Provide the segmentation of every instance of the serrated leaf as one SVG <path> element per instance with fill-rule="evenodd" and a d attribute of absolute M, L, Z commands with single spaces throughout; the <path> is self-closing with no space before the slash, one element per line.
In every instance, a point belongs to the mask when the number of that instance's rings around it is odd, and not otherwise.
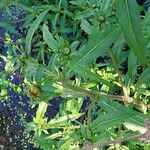
<path fill-rule="evenodd" d="M 100 131 L 101 130 L 114 127 L 116 125 L 120 124 L 124 122 L 130 117 L 136 114 L 132 112 L 131 114 L 131 112 L 119 111 L 112 111 L 110 112 L 105 114 L 99 115 L 99 117 L 95 120 L 94 120 L 92 124 L 92 128 L 93 128 Z"/>
<path fill-rule="evenodd" d="M 28 55 L 31 51 L 31 44 L 32 38 L 33 36 L 35 31 L 41 22 L 45 15 L 49 10 L 50 9 L 47 9 L 41 13 L 37 18 L 31 25 L 28 31 L 26 38 L 26 43 L 25 44 L 26 50 L 28 53 Z"/>
<path fill-rule="evenodd" d="M 144 132 L 145 134 L 146 129 L 144 125 L 144 122 L 146 119 L 147 118 L 142 116 L 142 115 L 138 115 L 130 118 L 125 122 L 124 121 L 124 125 L 128 128 L 127 129 L 131 130 L 135 132 L 137 131 L 143 134 Z"/>
<path fill-rule="evenodd" d="M 141 24 L 139 16 L 140 13 L 139 8 L 136 2 L 136 0 L 116 0 L 117 12 L 119 20 L 119 23 L 121 27 L 125 38 L 127 42 L 130 47 L 138 57 L 141 62 L 141 63 L 146 64 L 148 63 L 146 55 L 147 55 L 146 44 L 146 40 L 145 42 L 144 37 L 142 31 Z"/>
<path fill-rule="evenodd" d="M 86 97 L 87 95 L 81 91 L 77 91 L 67 88 L 63 88 L 63 93 L 60 95 L 63 97 L 72 97 L 77 98 L 82 97 Z"/>
<path fill-rule="evenodd" d="M 74 150 L 72 149 L 73 145 L 74 141 L 75 142 L 73 138 L 69 138 L 68 140 L 64 140 L 66 141 L 58 148 L 61 150 L 72 150 L 70 149 Z"/>
<path fill-rule="evenodd" d="M 54 150 L 54 142 L 53 144 L 52 140 L 47 140 L 46 136 L 47 138 L 47 136 L 42 135 L 40 136 L 36 136 L 35 139 L 37 143 L 40 147 L 41 148 L 44 150 Z"/>
<path fill-rule="evenodd" d="M 117 26 L 112 26 L 107 29 L 103 31 L 99 31 L 98 29 L 94 30 L 91 35 L 87 44 L 83 47 L 81 49 L 78 53 L 73 59 L 77 64 L 87 65 L 88 64 L 93 61 L 98 57 L 103 54 L 107 52 L 107 50 L 112 43 L 116 41 L 117 38 L 121 35 L 121 31 L 119 26 L 115 25 Z"/>
<path fill-rule="evenodd" d="M 87 79 L 91 80 L 89 81 L 100 82 L 108 86 L 110 86 L 110 84 L 107 80 L 103 79 L 100 75 L 93 73 L 89 70 L 84 67 L 80 66 L 82 65 L 77 64 L 73 61 L 70 61 L 69 64 L 70 68 L 76 73 L 80 75 L 82 77 L 86 79 Z"/>
<path fill-rule="evenodd" d="M 110 118 L 108 118 L 112 120 L 112 124 L 110 121 L 110 125 L 114 124 L 113 123 L 117 124 L 117 118 L 118 120 L 118 124 L 122 122 L 128 129 L 133 131 L 137 131 L 141 133 L 143 133 L 146 129 L 146 127 L 144 125 L 144 121 L 148 118 L 150 118 L 146 115 L 144 115 L 136 111 L 132 111 L 134 110 L 128 108 L 123 105 L 122 105 L 117 102 L 110 102 L 110 101 L 105 99 L 105 100 L 99 102 L 99 103 L 104 109 L 104 110 L 108 112 L 108 114 L 116 112 L 115 113 L 115 114 L 119 114 L 124 115 L 123 116 L 122 120 L 119 115 L 114 116 L 112 115 L 112 118 Z M 106 122 L 102 122 L 102 126 L 104 128 L 103 124 Z M 116 119 L 114 118 L 117 117 Z M 107 119 L 106 121 L 107 124 Z M 126 115 L 127 113 L 127 117 Z M 107 116 L 107 113 L 106 114 Z M 110 116 L 108 115 L 110 117 L 111 115 Z M 100 116 L 99 117 L 100 119 Z"/>
<path fill-rule="evenodd" d="M 48 44 L 49 48 L 53 50 L 54 51 L 58 49 L 58 47 L 59 43 L 54 39 L 52 34 L 50 32 L 47 26 L 44 24 L 43 27 L 43 35 L 44 41 Z"/>

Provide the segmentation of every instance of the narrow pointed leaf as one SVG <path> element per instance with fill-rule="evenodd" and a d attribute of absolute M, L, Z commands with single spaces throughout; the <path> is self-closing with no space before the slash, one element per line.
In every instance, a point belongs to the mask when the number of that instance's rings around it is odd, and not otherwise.
<path fill-rule="evenodd" d="M 146 56 L 147 54 L 146 45 L 147 45 L 142 32 L 141 24 L 139 16 L 140 13 L 139 8 L 136 2 L 136 0 L 116 0 L 117 12 L 119 20 L 119 23 L 121 27 L 125 38 L 127 42 L 130 47 L 138 57 L 141 62 L 141 63 L 146 64 L 148 63 Z"/>
<path fill-rule="evenodd" d="M 50 10 L 48 9 L 47 9 L 41 13 L 37 18 L 31 25 L 28 31 L 28 33 L 26 37 L 26 43 L 25 44 L 26 50 L 28 53 L 28 55 L 31 51 L 31 44 L 32 38 L 35 32 L 35 31 L 41 22 L 46 13 Z"/>
<path fill-rule="evenodd" d="M 81 20 L 81 25 L 80 25 L 82 30 L 86 33 L 90 35 L 92 31 L 92 27 L 88 21 L 84 19 Z"/>
<path fill-rule="evenodd" d="M 76 73 L 83 77 L 83 78 L 88 79 L 91 81 L 98 82 L 100 82 L 108 86 L 110 86 L 110 84 L 107 80 L 103 79 L 100 75 L 94 73 L 84 67 L 80 66 L 82 65 L 77 64 L 73 61 L 70 61 L 69 64 L 70 68 Z"/>
<path fill-rule="evenodd" d="M 44 150 L 52 150 L 54 146 L 53 142 L 51 140 L 47 140 L 45 135 L 41 135 L 43 136 L 36 136 L 35 139 L 38 144 L 40 147 L 41 148 Z"/>
<path fill-rule="evenodd" d="M 150 26 L 150 9 L 149 9 L 146 14 L 143 21 L 143 25 L 144 27 L 149 26 Z"/>
<path fill-rule="evenodd" d="M 120 124 L 124 122 L 130 117 L 136 114 L 133 114 L 135 113 L 120 111 L 113 111 L 106 114 L 100 115 L 99 116 L 96 120 L 93 121 L 92 126 L 93 128 L 100 131 L 101 130 L 113 127 L 116 125 Z"/>
<path fill-rule="evenodd" d="M 86 65 L 90 63 L 96 59 L 98 57 L 103 54 L 107 52 L 107 50 L 111 44 L 115 42 L 117 38 L 121 35 L 121 31 L 119 26 L 115 25 L 117 26 L 112 26 L 107 29 L 103 31 L 99 31 L 98 29 L 94 30 L 91 35 L 87 44 L 83 47 L 82 48 L 75 57 L 74 59 L 77 63 L 78 64 Z"/>
<path fill-rule="evenodd" d="M 137 132 L 143 133 L 146 129 L 146 127 L 144 125 L 144 121 L 148 118 L 150 118 L 146 115 L 144 115 L 136 111 L 134 111 L 130 109 L 129 108 L 122 105 L 117 102 L 109 102 L 111 101 L 104 99 L 106 100 L 100 101 L 99 102 L 99 103 L 101 106 L 107 113 L 103 115 L 104 114 L 100 114 L 98 118 L 97 119 L 93 121 L 94 128 L 97 129 L 97 127 L 99 127 L 98 129 L 105 129 L 110 127 L 114 127 L 112 126 L 122 123 L 130 130 L 135 131 L 139 131 Z M 104 118 L 106 117 L 107 119 Z"/>
<path fill-rule="evenodd" d="M 137 86 L 142 85 L 140 84 L 144 84 L 148 86 L 150 85 L 150 67 L 149 67 L 145 69 L 139 78 L 138 83 L 137 81 Z"/>
<path fill-rule="evenodd" d="M 47 26 L 44 24 L 43 27 L 43 36 L 44 40 L 48 45 L 50 49 L 54 50 L 58 49 L 58 42 L 54 39 L 52 34 L 50 32 Z"/>
<path fill-rule="evenodd" d="M 77 119 L 83 115 L 83 113 L 76 113 L 78 114 L 73 114 L 67 115 L 57 118 L 55 118 L 49 121 L 47 127 L 48 128 L 55 128 L 60 127 L 66 125 L 66 124 L 69 120 L 73 121 Z"/>

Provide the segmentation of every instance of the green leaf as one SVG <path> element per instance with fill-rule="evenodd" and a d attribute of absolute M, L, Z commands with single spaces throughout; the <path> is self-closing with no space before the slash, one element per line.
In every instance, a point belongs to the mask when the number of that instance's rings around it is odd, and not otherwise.
<path fill-rule="evenodd" d="M 92 27 L 88 21 L 84 19 L 81 20 L 81 25 L 80 25 L 82 30 L 86 33 L 89 34 L 91 34 L 92 30 Z"/>
<path fill-rule="evenodd" d="M 110 140 L 110 133 L 106 132 L 103 133 L 102 131 L 101 133 L 94 135 L 96 134 L 93 135 L 91 141 L 92 139 L 92 142 L 96 143 L 105 142 L 106 140 Z"/>
<path fill-rule="evenodd" d="M 130 51 L 128 58 L 128 74 L 130 79 L 133 80 L 133 79 L 136 74 L 137 58 L 137 57 L 133 51 Z"/>
<path fill-rule="evenodd" d="M 81 91 L 76 91 L 65 87 L 64 89 L 63 87 L 63 91 L 61 95 L 63 97 L 72 97 L 77 98 L 82 97 L 86 97 L 87 95 Z"/>
<path fill-rule="evenodd" d="M 126 128 L 135 132 L 137 131 L 143 134 L 144 132 L 145 134 L 146 128 L 144 125 L 144 123 L 147 118 L 145 115 L 144 118 L 142 114 L 138 114 L 138 115 L 133 116 L 135 117 L 130 117 L 125 123 L 124 121 L 124 126 L 125 124 Z"/>
<path fill-rule="evenodd" d="M 137 81 L 137 86 L 142 85 L 140 84 L 144 84 L 148 86 L 150 85 L 150 67 L 146 68 L 139 78 L 138 83 Z"/>
<path fill-rule="evenodd" d="M 141 63 L 146 64 L 148 63 L 146 55 L 147 55 L 146 44 L 147 46 L 145 39 L 144 41 L 144 36 L 142 32 L 141 24 L 139 16 L 140 13 L 139 8 L 136 2 L 136 0 L 116 0 L 117 12 L 119 20 L 119 23 L 121 27 L 125 38 L 127 42 L 130 47 L 138 57 L 141 62 Z"/>
<path fill-rule="evenodd" d="M 66 125 L 66 124 L 69 120 L 73 121 L 77 119 L 83 115 L 83 113 L 77 113 L 75 114 L 71 114 L 56 118 L 53 119 L 48 122 L 47 128 L 55 128 L 60 127 Z"/>
<path fill-rule="evenodd" d="M 115 25 L 116 26 L 112 26 L 107 29 L 103 31 L 99 31 L 98 29 L 95 29 L 92 33 L 87 44 L 83 47 L 82 47 L 73 60 L 78 64 L 86 65 L 90 63 L 96 59 L 98 57 L 103 54 L 107 52 L 107 50 L 112 43 L 116 41 L 117 38 L 121 35 L 121 31 L 119 26 Z"/>
<path fill-rule="evenodd" d="M 0 22 L 0 27 L 4 28 L 7 32 L 12 32 L 16 34 L 18 34 L 18 33 L 15 29 L 15 27 L 9 22 Z"/>
<path fill-rule="evenodd" d="M 52 140 L 47 140 L 47 138 L 45 137 L 48 137 L 42 134 L 41 136 L 36 136 L 35 138 L 36 142 L 40 147 L 41 148 L 44 150 L 54 150 L 54 144 Z"/>
<path fill-rule="evenodd" d="M 144 27 L 149 26 L 150 26 L 150 9 L 149 9 L 146 14 L 143 21 L 143 25 Z"/>
<path fill-rule="evenodd" d="M 137 131 L 141 133 L 145 133 L 143 132 L 147 129 L 146 128 L 144 125 L 144 121 L 148 118 L 150 118 L 146 115 L 144 115 L 136 111 L 134 111 L 125 106 L 120 104 L 117 102 L 110 102 L 109 100 L 105 99 L 103 101 L 99 101 L 100 106 L 108 113 L 104 114 L 100 114 L 98 118 L 96 119 L 96 123 L 94 125 L 96 124 L 95 128 L 97 129 L 96 125 L 97 127 L 98 125 L 100 129 L 108 128 L 109 127 L 113 127 L 115 125 L 122 123 L 130 130 L 135 131 Z M 105 118 L 105 114 L 108 120 L 105 119 Z M 103 117 L 104 119 L 101 119 L 101 115 Z M 109 125 L 107 125 L 108 122 Z M 105 128 L 105 124 L 106 126 L 106 128 Z"/>
<path fill-rule="evenodd" d="M 68 138 L 70 139 L 65 140 L 63 144 L 58 148 L 61 150 L 73 150 L 72 147 L 73 147 L 73 143 L 75 143 L 74 139 L 72 138 Z"/>
<path fill-rule="evenodd" d="M 28 55 L 31 51 L 31 41 L 35 31 L 41 22 L 45 15 L 49 10 L 50 9 L 47 9 L 41 13 L 37 18 L 31 25 L 28 31 L 28 33 L 26 37 L 26 43 L 25 44 L 26 50 L 28 53 Z"/>
<path fill-rule="evenodd" d="M 84 67 L 80 65 L 75 63 L 74 61 L 70 61 L 69 64 L 70 68 L 76 73 L 80 75 L 82 77 L 86 79 L 90 79 L 88 80 L 95 82 L 100 82 L 108 86 L 110 86 L 110 84 L 107 80 L 103 79 L 100 75 L 93 73 L 88 69 L 87 69 Z"/>
<path fill-rule="evenodd" d="M 39 105 L 39 106 L 36 113 L 36 118 L 33 120 L 37 123 L 41 123 L 40 122 L 44 117 L 44 115 L 47 109 L 48 105 L 44 102 L 40 102 Z"/>
<path fill-rule="evenodd" d="M 83 102 L 82 98 L 77 98 L 79 99 L 74 99 L 76 100 L 72 99 L 68 100 L 66 103 L 66 109 L 67 111 L 73 113 L 71 114 L 75 114 L 78 113 L 81 109 Z"/>
<path fill-rule="evenodd" d="M 131 112 L 119 111 L 111 111 L 111 112 L 104 114 L 99 115 L 99 117 L 95 120 L 94 120 L 92 124 L 92 128 L 93 128 L 99 131 L 105 129 L 114 127 L 116 125 L 120 124 L 124 122 L 130 117 L 135 115 L 136 114 L 132 112 L 131 114 Z"/>
<path fill-rule="evenodd" d="M 58 49 L 59 47 L 58 48 L 59 43 L 54 39 L 52 35 L 49 31 L 48 27 L 44 24 L 43 27 L 43 35 L 44 41 L 48 44 L 49 48 L 53 50 L 54 51 Z"/>

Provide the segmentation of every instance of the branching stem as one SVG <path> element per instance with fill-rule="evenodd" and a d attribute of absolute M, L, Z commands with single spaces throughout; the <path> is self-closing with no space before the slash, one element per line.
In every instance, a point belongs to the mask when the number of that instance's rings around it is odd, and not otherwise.
<path fill-rule="evenodd" d="M 100 97 L 105 96 L 109 98 L 109 99 L 121 101 L 123 102 L 128 101 L 130 103 L 132 103 L 136 105 L 144 105 L 142 102 L 131 97 L 121 96 L 108 94 L 103 92 L 99 92 L 91 91 L 84 89 L 81 87 L 74 85 L 71 83 L 65 81 L 64 83 L 64 81 L 60 81 L 62 84 L 62 86 L 73 90 L 79 92 L 83 93 L 83 96 L 87 96 L 91 97 L 95 100 L 96 98 L 96 100 Z"/>

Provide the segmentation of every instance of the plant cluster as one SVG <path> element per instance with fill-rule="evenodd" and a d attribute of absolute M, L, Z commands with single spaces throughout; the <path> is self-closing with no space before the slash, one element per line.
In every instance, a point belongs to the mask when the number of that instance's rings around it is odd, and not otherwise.
<path fill-rule="evenodd" d="M 13 32 L 19 36 L 18 40 L 12 41 L 9 34 L 5 34 L 5 42 L 8 47 L 7 56 L 0 55 L 0 56 L 6 63 L 4 71 L 0 73 L 0 83 L 1 91 L 0 95 L 1 99 L 6 99 L 7 95 L 7 87 L 11 87 L 18 92 L 26 93 L 30 98 L 33 106 L 38 105 L 38 108 L 32 122 L 27 124 L 26 132 L 33 132 L 34 145 L 44 150 L 77 150 L 82 149 L 86 150 L 93 149 L 122 149 L 126 150 L 131 149 L 150 149 L 148 143 L 150 139 L 149 132 L 149 115 L 150 104 L 149 103 L 150 92 L 149 88 L 150 82 L 150 50 L 150 9 L 146 10 L 137 4 L 136 0 L 45 0 L 27 1 L 19 0 L 15 1 L 8 0 L 4 0 L 0 8 L 5 11 L 6 15 L 7 33 Z M 59 111 L 55 117 L 51 119 L 49 118 L 50 114 L 45 115 L 51 99 L 58 97 L 63 98 Z M 21 71 L 24 81 L 22 85 L 16 85 L 10 82 L 10 78 L 17 69 Z M 10 6 L 16 7 L 19 11 L 24 10 L 25 17 L 18 20 L 11 15 Z M 23 23 L 21 29 L 15 29 L 12 24 Z M 88 106 L 84 107 L 84 100 L 88 98 Z M 21 36 L 26 33 L 26 37 Z"/>

